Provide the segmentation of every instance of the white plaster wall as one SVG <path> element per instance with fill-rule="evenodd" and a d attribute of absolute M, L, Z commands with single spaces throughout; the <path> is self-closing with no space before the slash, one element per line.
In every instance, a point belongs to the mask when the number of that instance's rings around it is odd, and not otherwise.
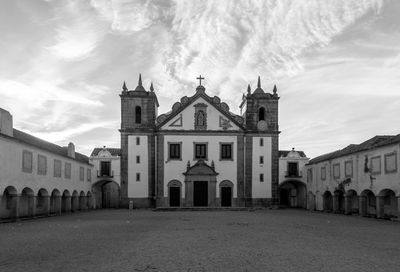
<path fill-rule="evenodd" d="M 120 184 L 120 157 L 116 156 L 114 157 L 110 156 L 112 157 L 91 157 L 90 160 L 91 164 L 93 164 L 94 170 L 93 176 L 95 177 L 95 182 L 104 179 L 101 177 L 97 177 L 97 173 L 100 172 L 100 162 L 103 161 L 110 161 L 111 163 L 111 171 L 113 171 L 113 176 L 112 180 L 116 182 L 119 186 Z"/>
<path fill-rule="evenodd" d="M 398 197 L 400 194 L 400 167 L 399 156 L 400 150 L 399 145 L 391 145 L 349 155 L 334 159 L 330 161 L 326 161 L 305 167 L 308 168 L 312 168 L 314 172 L 313 175 L 313 180 L 311 184 L 308 184 L 309 189 L 314 193 L 318 191 L 322 194 L 328 189 L 332 194 L 339 183 L 345 179 L 345 161 L 353 160 L 353 177 L 351 178 L 352 182 L 348 185 L 345 186 L 345 190 L 347 191 L 352 189 L 356 191 L 358 195 L 365 189 L 369 189 L 376 195 L 383 189 L 392 189 Z M 373 181 L 372 189 L 369 174 L 364 172 L 364 165 L 365 155 L 368 156 L 370 162 L 371 157 L 381 156 L 381 174 L 373 174 L 373 178 L 377 178 Z M 393 152 L 397 152 L 397 172 L 391 173 L 385 173 L 384 155 Z M 340 179 L 334 179 L 333 174 L 333 164 L 340 163 Z M 326 168 L 326 180 L 321 180 L 321 169 L 324 165 Z M 368 168 L 370 165 L 368 162 Z"/>
<path fill-rule="evenodd" d="M 292 158 L 282 157 L 280 158 L 279 159 L 279 184 L 283 183 L 284 182 L 288 179 L 293 180 L 297 180 L 302 182 L 306 185 L 306 176 L 307 172 L 304 166 L 308 163 L 309 159 L 300 157 L 301 158 Z M 287 170 L 288 172 L 287 165 L 290 162 L 297 162 L 298 164 L 299 170 L 299 174 L 301 174 L 301 178 L 292 178 L 294 177 L 287 178 L 285 177 Z"/>
<path fill-rule="evenodd" d="M 186 108 L 179 114 L 174 118 L 165 124 L 162 128 L 164 130 L 194 130 L 194 119 L 195 109 L 194 105 L 198 103 L 203 103 L 208 105 L 207 110 L 207 130 L 223 130 L 219 125 L 219 119 L 221 115 L 224 119 L 228 119 L 227 117 L 213 106 L 200 97 L 200 98 L 196 100 Z M 179 118 L 180 114 L 182 114 L 183 122 L 183 126 L 179 127 L 169 126 Z M 232 122 L 229 123 L 233 126 L 226 130 L 239 130 L 239 128 Z"/>
<path fill-rule="evenodd" d="M 253 137 L 253 141 L 252 143 L 253 147 L 252 170 L 253 181 L 252 186 L 252 198 L 271 198 L 272 196 L 271 190 L 272 174 L 271 169 L 272 165 L 271 161 L 272 145 L 272 141 L 270 137 Z M 264 155 L 264 164 L 259 164 L 259 157 Z M 260 182 L 260 178 L 259 177 L 262 172 L 264 175 L 264 182 Z M 259 145 L 260 138 L 263 138 L 264 143 L 263 147 Z"/>
<path fill-rule="evenodd" d="M 86 195 L 90 190 L 95 177 L 95 171 L 93 166 L 62 156 L 10 139 L 0 136 L 0 194 L 2 195 L 6 186 L 13 186 L 19 195 L 26 186 L 33 190 L 36 196 L 38 192 L 41 188 L 46 189 L 49 194 L 56 188 L 62 194 L 64 190 L 68 190 L 71 195 L 75 189 L 79 194 L 82 190 Z M 23 150 L 32 152 L 32 173 L 27 173 L 22 171 L 22 156 Z M 46 175 L 38 175 L 38 154 L 43 155 L 47 158 L 47 170 Z M 54 177 L 54 159 L 58 159 L 62 162 L 61 177 Z M 65 162 L 71 163 L 71 179 L 65 179 Z M 79 176 L 79 167 L 84 166 L 84 181 L 80 181 Z M 91 169 L 92 178 L 91 182 L 87 181 L 87 169 Z"/>
<path fill-rule="evenodd" d="M 228 180 L 234 184 L 233 193 L 233 197 L 237 197 L 237 136 L 232 135 L 230 136 L 216 136 L 212 135 L 206 136 L 184 135 L 165 135 L 164 140 L 164 196 L 168 197 L 168 188 L 167 186 L 170 181 L 174 179 L 179 180 L 182 184 L 182 197 L 185 197 L 185 189 L 184 176 L 182 173 L 186 172 L 187 163 L 189 160 L 192 167 L 197 161 L 192 160 L 194 157 L 193 142 L 208 142 L 208 159 L 206 163 L 211 166 L 211 162 L 214 161 L 215 167 L 215 171 L 220 174 L 216 177 L 217 181 L 216 197 L 219 197 L 219 185 L 221 181 Z M 168 142 L 182 142 L 182 161 L 176 160 L 167 161 L 168 157 Z M 220 162 L 220 142 L 233 143 L 233 161 L 228 161 L 224 160 Z"/>
<path fill-rule="evenodd" d="M 129 135 L 128 138 L 128 197 L 137 198 L 141 198 L 148 197 L 148 135 Z M 140 173 L 140 182 L 136 181 L 136 173 Z M 136 137 L 140 137 L 140 145 L 136 145 Z M 138 165 L 136 162 L 136 155 L 140 156 L 140 162 Z"/>

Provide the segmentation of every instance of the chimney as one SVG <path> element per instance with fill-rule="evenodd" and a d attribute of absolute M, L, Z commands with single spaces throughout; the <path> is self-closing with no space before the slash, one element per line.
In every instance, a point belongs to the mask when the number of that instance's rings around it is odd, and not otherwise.
<path fill-rule="evenodd" d="M 75 147 L 73 143 L 71 141 L 68 145 L 68 148 L 67 155 L 72 158 L 75 158 Z"/>
<path fill-rule="evenodd" d="M 13 118 L 11 114 L 7 111 L 1 108 L 0 109 L 0 133 L 8 136 L 13 137 Z"/>

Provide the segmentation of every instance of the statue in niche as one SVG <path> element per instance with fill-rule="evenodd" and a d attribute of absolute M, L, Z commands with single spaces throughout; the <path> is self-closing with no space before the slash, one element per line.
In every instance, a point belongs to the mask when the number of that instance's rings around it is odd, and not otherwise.
<path fill-rule="evenodd" d="M 196 122 L 196 126 L 205 126 L 205 118 L 204 113 L 201 109 L 200 111 L 198 111 Z"/>

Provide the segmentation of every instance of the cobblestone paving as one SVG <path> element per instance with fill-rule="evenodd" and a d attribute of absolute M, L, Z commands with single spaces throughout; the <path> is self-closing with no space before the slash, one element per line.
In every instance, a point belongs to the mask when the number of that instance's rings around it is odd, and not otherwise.
<path fill-rule="evenodd" d="M 400 223 L 359 217 L 320 213 L 313 213 L 301 210 L 260 210 L 253 212 L 235 211 L 166 212 L 115 210 L 101 210 L 13 223 L 0 224 L 0 271 L 172 271 L 400 271 Z"/>

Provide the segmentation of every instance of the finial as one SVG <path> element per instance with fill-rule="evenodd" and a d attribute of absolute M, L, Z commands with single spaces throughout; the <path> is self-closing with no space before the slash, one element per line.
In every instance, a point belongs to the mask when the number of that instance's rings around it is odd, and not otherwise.
<path fill-rule="evenodd" d="M 277 93 L 277 89 L 276 85 L 274 85 L 273 92 L 275 95 Z"/>
<path fill-rule="evenodd" d="M 257 88 L 261 88 L 260 76 L 258 76 Z"/>
<path fill-rule="evenodd" d="M 188 161 L 187 164 L 187 170 L 191 169 L 190 168 L 190 161 Z"/>
<path fill-rule="evenodd" d="M 122 91 L 128 91 L 128 89 L 126 85 L 125 81 L 124 81 L 122 89 L 124 90 Z"/>
<path fill-rule="evenodd" d="M 215 169 L 215 165 L 213 159 L 211 163 L 211 167 L 214 171 Z"/>
<path fill-rule="evenodd" d="M 151 92 L 155 92 L 154 91 L 153 83 L 151 81 L 150 90 Z"/>
<path fill-rule="evenodd" d="M 141 74 L 139 74 L 139 77 L 138 86 L 142 86 L 142 81 Z"/>
<path fill-rule="evenodd" d="M 250 94 L 251 94 L 251 89 L 250 84 L 248 84 L 247 93 Z"/>

